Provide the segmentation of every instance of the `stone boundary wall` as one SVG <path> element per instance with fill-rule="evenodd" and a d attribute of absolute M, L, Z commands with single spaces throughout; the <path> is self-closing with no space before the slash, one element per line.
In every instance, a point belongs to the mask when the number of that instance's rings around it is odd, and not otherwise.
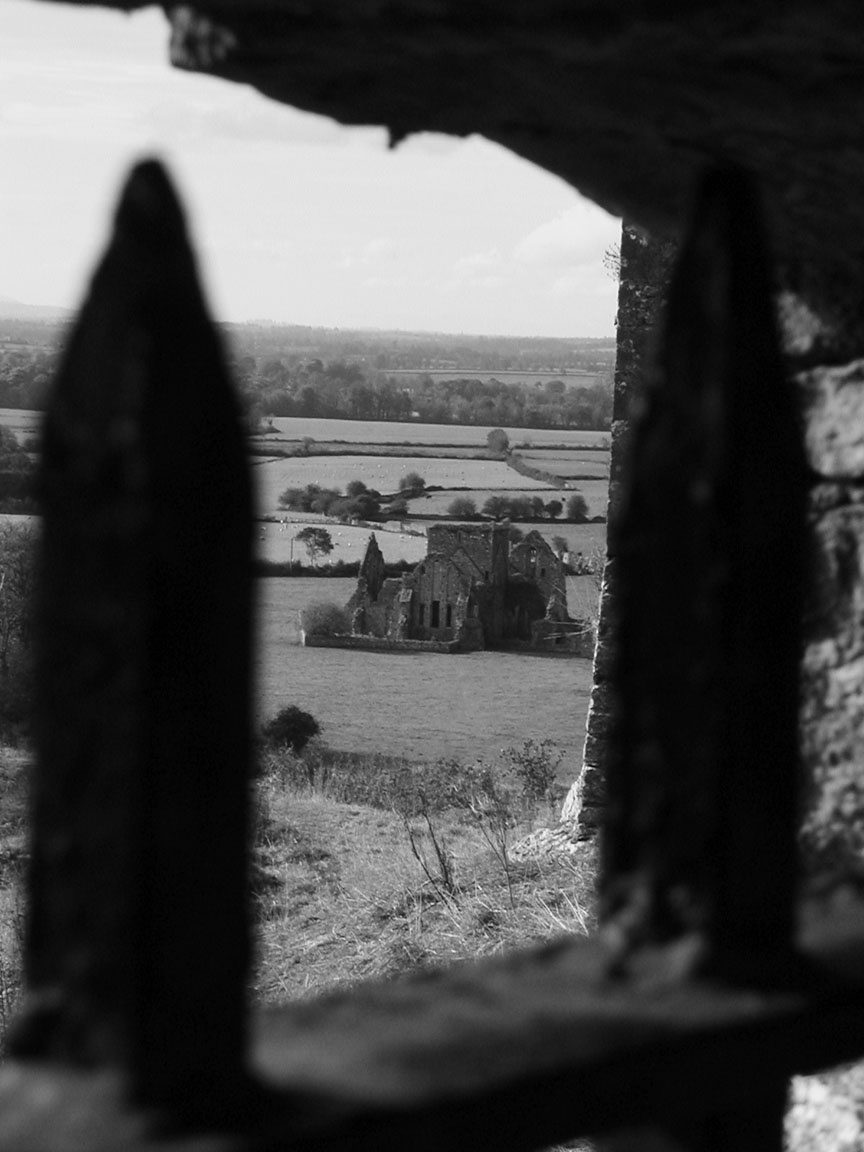
<path fill-rule="evenodd" d="M 385 652 L 433 652 L 447 654 L 460 653 L 468 650 L 462 648 L 457 641 L 405 640 L 398 640 L 381 637 L 354 636 L 350 635 L 326 637 L 314 637 L 303 634 L 303 645 L 307 647 L 356 649 Z"/>

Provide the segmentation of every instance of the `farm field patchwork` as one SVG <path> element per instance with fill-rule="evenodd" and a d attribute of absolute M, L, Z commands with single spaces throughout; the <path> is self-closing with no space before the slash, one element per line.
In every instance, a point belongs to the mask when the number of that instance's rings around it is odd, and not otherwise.
<path fill-rule="evenodd" d="M 413 456 L 427 458 L 487 459 L 486 445 L 450 445 L 374 443 L 316 440 L 311 449 L 311 455 L 339 456 L 344 455 L 390 456 L 400 458 Z M 251 437 L 257 455 L 275 456 L 284 451 L 304 457 L 310 454 L 304 451 L 302 443 L 270 434 Z"/>
<path fill-rule="evenodd" d="M 609 452 L 589 451 L 577 449 L 562 452 L 557 450 L 539 451 L 532 449 L 522 450 L 518 453 L 525 463 L 563 477 L 585 477 L 608 478 L 609 470 Z"/>
<path fill-rule="evenodd" d="M 568 489 L 537 485 L 530 488 L 521 486 L 524 479 L 511 471 L 510 475 L 516 478 L 516 483 L 506 488 L 473 488 L 436 492 L 409 500 L 408 505 L 412 516 L 445 516 L 453 499 L 465 497 L 473 500 L 479 512 L 489 496 L 540 496 L 545 503 L 557 498 L 566 507 L 566 501 L 576 491 L 580 491 L 586 499 L 590 516 L 605 515 L 608 490 L 608 482 L 604 480 L 592 480 L 582 481 Z"/>
<path fill-rule="evenodd" d="M 255 526 L 255 549 L 257 557 L 270 563 L 284 564 L 293 561 L 308 563 L 308 556 L 302 543 L 292 544 L 293 537 L 307 524 L 326 527 L 334 545 L 333 552 L 322 562 L 326 563 L 342 561 L 349 562 L 362 560 L 372 529 L 358 526 L 335 524 L 322 518 L 299 516 L 283 522 L 258 521 Z M 373 529 L 385 560 L 389 563 L 404 560 L 419 562 L 426 554 L 426 538 L 424 533 L 418 534 L 388 530 L 384 525 Z M 312 578 L 317 584 L 323 581 L 319 578 Z"/>
<path fill-rule="evenodd" d="M 452 755 L 470 761 L 527 739 L 549 737 L 566 750 L 564 778 L 576 778 L 582 747 L 591 680 L 590 660 L 492 652 L 450 656 L 431 653 L 389 654 L 349 650 L 302 648 L 297 643 L 297 612 L 311 600 L 324 599 L 344 603 L 356 584 L 353 580 L 299 579 L 263 579 L 258 581 L 257 711 L 260 718 L 266 719 L 288 704 L 295 704 L 311 712 L 321 722 L 323 739 L 334 748 L 385 753 L 426 760 Z"/>
<path fill-rule="evenodd" d="M 495 425 L 482 426 L 446 424 L 442 425 L 407 422 L 358 421 L 304 417 L 273 417 L 273 424 L 281 435 L 298 441 L 307 436 L 317 440 L 354 442 L 367 444 L 382 443 L 400 444 L 463 445 L 485 446 L 487 435 Z M 518 428 L 504 427 L 512 444 L 527 442 L 535 447 L 543 445 L 608 445 L 610 437 L 609 431 L 597 430 Z"/>
<path fill-rule="evenodd" d="M 494 490 L 511 489 L 515 486 L 525 490 L 548 491 L 548 486 L 541 482 L 519 476 L 503 462 L 491 460 L 468 460 L 410 457 L 316 456 L 273 459 L 254 458 L 252 472 L 257 492 L 258 509 L 261 513 L 270 514 L 279 510 L 278 497 L 288 487 L 303 488 L 311 483 L 343 491 L 351 480 L 361 480 L 369 487 L 384 493 L 397 492 L 400 480 L 411 471 L 419 472 L 428 484 L 450 489 L 461 488 Z"/>

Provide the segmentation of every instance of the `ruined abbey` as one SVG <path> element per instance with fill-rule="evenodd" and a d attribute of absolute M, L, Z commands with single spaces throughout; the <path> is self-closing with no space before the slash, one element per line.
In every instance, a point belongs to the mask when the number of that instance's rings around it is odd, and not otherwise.
<path fill-rule="evenodd" d="M 374 534 L 370 538 L 359 575 L 357 588 L 347 605 L 353 636 L 361 647 L 362 640 L 391 642 L 389 646 L 433 647 L 450 651 L 467 651 L 493 647 L 526 647 L 559 649 L 590 656 L 594 648 L 589 624 L 571 619 L 568 613 L 563 562 L 537 530 L 518 542 L 511 545 L 508 522 L 482 525 L 444 524 L 429 526 L 427 557 L 402 578 L 386 578 L 383 558 Z"/>

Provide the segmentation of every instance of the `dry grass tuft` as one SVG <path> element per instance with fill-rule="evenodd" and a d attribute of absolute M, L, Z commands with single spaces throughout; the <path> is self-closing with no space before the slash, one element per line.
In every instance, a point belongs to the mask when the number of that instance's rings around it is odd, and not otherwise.
<path fill-rule="evenodd" d="M 452 868 L 451 881 L 443 883 L 429 831 L 391 810 L 335 801 L 308 787 L 302 788 L 270 774 L 258 783 L 257 865 L 272 881 L 256 895 L 259 912 L 259 959 L 254 986 L 257 999 L 269 1003 L 352 984 L 373 977 L 393 976 L 421 967 L 455 963 L 572 932 L 586 934 L 594 924 L 594 850 L 588 845 L 572 857 L 541 862 L 508 861 L 509 876 L 477 828 L 458 811 L 438 811 L 432 817 L 435 838 L 444 846 Z M 407 830 L 414 826 L 414 850 Z M 514 839 L 528 828 L 513 828 Z"/>

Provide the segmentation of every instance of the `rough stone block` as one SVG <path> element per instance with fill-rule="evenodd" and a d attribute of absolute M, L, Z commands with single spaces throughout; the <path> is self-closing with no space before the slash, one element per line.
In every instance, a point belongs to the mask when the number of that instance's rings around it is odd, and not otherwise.
<path fill-rule="evenodd" d="M 824 477 L 840 479 L 864 476 L 864 358 L 844 365 L 831 367 L 821 366 L 798 374 L 797 379 L 807 417 L 805 439 L 810 466 Z"/>
<path fill-rule="evenodd" d="M 810 644 L 829 640 L 836 644 L 842 653 L 854 653 L 864 648 L 864 504 L 858 503 L 861 493 L 854 489 L 832 485 L 820 487 L 812 494 L 810 514 L 810 575 L 805 606 L 805 639 Z"/>

